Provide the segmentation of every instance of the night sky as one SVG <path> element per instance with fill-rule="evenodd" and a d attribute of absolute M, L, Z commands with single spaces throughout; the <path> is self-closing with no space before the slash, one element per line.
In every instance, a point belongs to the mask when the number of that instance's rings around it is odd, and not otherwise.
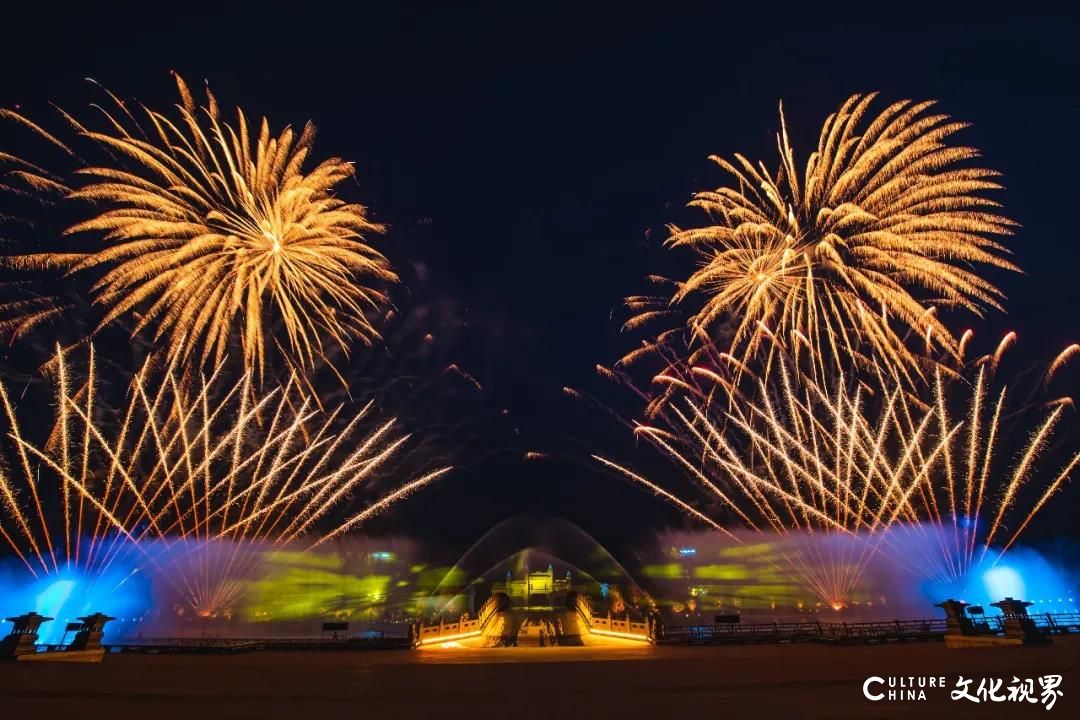
<path fill-rule="evenodd" d="M 880 90 L 886 100 L 936 98 L 945 112 L 974 125 L 962 138 L 983 150 L 988 165 L 1005 173 L 1005 211 L 1024 226 L 1010 244 L 1027 275 L 996 278 L 1007 294 L 1009 313 L 977 325 L 985 342 L 1011 328 L 1020 331 L 1019 353 L 1043 360 L 1079 338 L 1080 242 L 1076 212 L 1080 195 L 1080 65 L 1072 18 L 835 16 L 746 18 L 726 9 L 591 12 L 442 6 L 369 10 L 306 3 L 241 11 L 219 2 L 210 13 L 146 4 L 109 17 L 105 12 L 55 10 L 34 2 L 30 10 L 2 9 L 0 104 L 42 111 L 47 101 L 78 107 L 88 97 L 81 78 L 93 77 L 120 94 L 159 108 L 176 100 L 169 70 L 178 70 L 194 88 L 206 78 L 222 105 L 269 116 L 275 126 L 312 119 L 320 130 L 316 151 L 356 161 L 359 186 L 349 192 L 393 228 L 380 246 L 399 267 L 420 264 L 430 274 L 429 301 L 454 303 L 469 330 L 458 347 L 461 364 L 482 382 L 490 409 L 508 408 L 513 429 L 504 447 L 373 523 L 372 530 L 442 538 L 463 548 L 503 517 L 529 511 L 563 515 L 616 549 L 683 519 L 639 489 L 575 463 L 522 463 L 527 449 L 580 457 L 593 441 L 592 421 L 560 392 L 564 385 L 599 388 L 592 367 L 614 361 L 633 341 L 619 334 L 611 314 L 623 296 L 646 290 L 645 273 L 687 265 L 661 248 L 665 223 L 696 220 L 683 206 L 693 190 L 715 187 L 725 178 L 706 156 L 739 152 L 774 163 L 778 100 L 783 99 L 796 150 L 805 159 L 827 114 L 854 92 Z M 1077 496 L 1074 486 L 1035 532 L 1050 533 L 1065 525 Z"/>

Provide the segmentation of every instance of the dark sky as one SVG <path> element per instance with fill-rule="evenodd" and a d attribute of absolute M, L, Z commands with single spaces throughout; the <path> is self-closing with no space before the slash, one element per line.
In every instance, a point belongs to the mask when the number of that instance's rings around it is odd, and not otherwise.
<path fill-rule="evenodd" d="M 657 501 L 619 481 L 570 464 L 521 463 L 519 449 L 570 451 L 586 436 L 579 413 L 563 399 L 561 386 L 591 384 L 595 362 L 610 363 L 626 345 L 608 315 L 622 296 L 645 289 L 642 277 L 659 263 L 663 224 L 687 220 L 683 205 L 693 189 L 716 186 L 722 177 L 706 155 L 740 152 L 773 162 L 778 100 L 783 99 L 797 149 L 805 157 L 825 116 L 854 91 L 880 90 L 886 98 L 937 98 L 946 112 L 975 124 L 966 136 L 1006 178 L 1006 210 L 1025 226 L 1011 245 L 1027 275 L 1001 278 L 1011 313 L 984 324 L 983 339 L 1017 327 L 1026 353 L 1045 358 L 1078 337 L 1080 150 L 1080 70 L 1075 19 L 1062 17 L 902 17 L 904 6 L 891 5 L 889 17 L 830 15 L 745 17 L 730 9 L 560 11 L 535 3 L 532 11 L 443 5 L 373 10 L 307 3 L 236 10 L 224 2 L 205 12 L 147 3 L 116 12 L 53 10 L 44 2 L 2 12 L 0 103 L 33 106 L 86 98 L 80 79 L 90 75 L 119 93 L 158 106 L 175 101 L 168 71 L 176 68 L 193 86 L 205 77 L 224 106 L 240 105 L 279 124 L 314 119 L 320 130 L 317 150 L 357 161 L 360 197 L 393 229 L 384 248 L 395 263 L 423 262 L 437 294 L 461 302 L 472 328 L 464 363 L 484 384 L 494 406 L 510 408 L 520 433 L 515 449 L 472 468 L 378 522 L 378 530 L 404 527 L 465 545 L 506 515 L 533 510 L 565 515 L 607 544 L 618 545 L 678 518 Z"/>

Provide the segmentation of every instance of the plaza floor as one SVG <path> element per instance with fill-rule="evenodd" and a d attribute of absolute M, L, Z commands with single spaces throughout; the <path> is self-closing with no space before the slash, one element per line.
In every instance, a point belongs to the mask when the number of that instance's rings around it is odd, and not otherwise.
<path fill-rule="evenodd" d="M 1080 637 L 1065 637 L 1050 646 L 949 650 L 939 643 L 846 647 L 811 645 L 700 647 L 656 647 L 627 644 L 609 647 L 468 649 L 455 647 L 409 651 L 327 652 L 267 652 L 225 656 L 168 656 L 112 655 L 99 665 L 12 663 L 0 665 L 0 718 L 142 718 L 146 720 L 232 718 L 553 718 L 770 718 L 1075 717 L 1080 704 Z M 1063 675 L 1062 695 L 1050 714 L 1039 704 L 952 701 L 948 696 L 959 675 L 974 679 L 973 692 L 980 678 L 1033 678 L 1048 674 Z M 946 690 L 927 690 L 927 701 L 869 702 L 862 694 L 863 681 L 870 676 L 946 676 Z"/>

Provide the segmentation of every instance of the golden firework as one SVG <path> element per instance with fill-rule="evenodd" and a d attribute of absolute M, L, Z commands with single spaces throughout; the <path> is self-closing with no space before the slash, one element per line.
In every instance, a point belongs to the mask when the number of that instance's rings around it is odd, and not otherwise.
<path fill-rule="evenodd" d="M 122 556 L 139 565 L 168 568 L 163 576 L 175 581 L 197 611 L 210 614 L 230 605 L 262 549 L 300 541 L 312 546 L 334 538 L 449 471 L 441 467 L 402 483 L 342 521 L 339 512 L 365 488 L 385 478 L 409 447 L 410 435 L 399 430 L 396 418 L 379 419 L 372 401 L 361 407 L 348 422 L 340 422 L 344 407 L 326 412 L 313 407 L 295 379 L 268 392 L 254 392 L 252 374 L 231 385 L 222 381 L 221 367 L 186 387 L 172 367 L 159 374 L 147 364 L 133 379 L 126 404 L 114 414 L 99 396 L 92 346 L 85 380 L 76 382 L 66 357 L 59 354 L 55 384 L 57 408 L 53 432 L 46 442 L 33 442 L 23 433 L 8 389 L 0 382 L 0 398 L 7 427 L 4 460 L 0 467 L 0 536 L 33 576 L 48 575 L 73 566 L 97 576 Z"/>
<path fill-rule="evenodd" d="M 787 572 L 829 604 L 843 605 L 870 560 L 881 549 L 900 565 L 942 582 L 961 578 L 993 550 L 995 559 L 1008 550 L 1080 463 L 1080 453 L 1070 449 L 1055 470 L 1039 459 L 1054 437 L 1071 402 L 1067 397 L 1010 412 L 1007 389 L 994 384 L 1005 341 L 995 353 L 974 360 L 969 378 L 952 383 L 942 371 L 935 371 L 926 403 L 905 391 L 904 386 L 882 372 L 874 382 L 842 376 L 832 386 L 820 386 L 802 376 L 780 354 L 769 380 L 744 373 L 741 387 L 702 367 L 689 369 L 697 384 L 664 375 L 659 382 L 678 388 L 636 433 L 674 461 L 715 509 L 753 530 L 801 538 L 804 551 L 788 559 Z M 594 455 L 601 464 L 642 485 L 711 527 L 730 534 L 718 515 L 697 508 L 670 485 L 656 483 L 620 464 Z M 1034 412 L 1040 416 L 1022 432 L 1002 430 L 1006 416 Z M 1015 452 L 1013 461 L 1002 467 L 1006 444 Z M 843 543 L 827 542 L 833 536 L 847 538 Z"/>
<path fill-rule="evenodd" d="M 69 274 L 91 276 L 93 301 L 105 310 L 97 330 L 124 316 L 133 320 L 133 333 L 146 333 L 166 356 L 208 368 L 222 361 L 231 342 L 239 339 L 246 368 L 262 373 L 269 354 L 277 350 L 292 369 L 311 369 L 334 345 L 347 353 L 352 340 L 369 343 L 379 334 L 369 317 L 386 303 L 385 287 L 397 280 L 386 258 L 367 243 L 366 236 L 383 231 L 364 207 L 341 200 L 336 191 L 355 174 L 352 164 L 333 157 L 310 167 L 316 128 L 309 121 L 299 134 L 289 127 L 274 135 L 266 118 L 253 124 L 238 107 L 233 125 L 222 120 L 215 97 L 207 90 L 207 104 L 198 108 L 182 78 L 175 76 L 182 101 L 173 116 L 143 107 L 146 120 L 139 124 L 124 103 L 111 94 L 113 108 L 103 109 L 105 129 L 93 130 L 67 113 L 62 114 L 76 134 L 94 144 L 110 162 L 86 166 L 68 175 L 51 175 L 37 166 L 16 161 L 18 178 L 33 190 L 58 192 L 66 199 L 93 204 L 97 214 L 68 228 L 66 235 L 90 234 L 103 240 L 104 247 L 94 251 L 23 255 L 12 262 L 27 269 L 62 268 Z M 6 110 L 5 114 L 74 157 L 68 143 L 21 116 Z M 36 303 L 12 326 L 21 332 L 43 321 L 51 310 Z"/>
<path fill-rule="evenodd" d="M 672 313 L 674 305 L 692 305 L 688 326 L 692 343 L 730 334 L 730 352 L 745 362 L 782 344 L 803 370 L 822 383 L 831 374 L 881 365 L 910 387 L 932 377 L 933 356 L 955 359 L 961 353 L 958 341 L 938 316 L 938 308 L 960 308 L 978 314 L 1001 305 L 1002 295 L 995 285 L 971 269 L 980 266 L 1017 270 L 998 240 L 1014 227 L 987 193 L 1001 188 L 997 172 L 977 166 L 978 150 L 951 141 L 966 125 L 934 110 L 934 102 L 897 101 L 873 117 L 869 111 L 876 94 L 852 96 L 823 124 L 817 148 L 799 168 L 781 107 L 778 166 L 772 170 L 737 153 L 732 160 L 711 157 L 733 180 L 732 184 L 695 194 L 690 205 L 706 212 L 709 224 L 687 229 L 672 227 L 668 246 L 692 248 L 700 259 L 697 269 L 666 299 L 632 298 L 630 328 Z"/>

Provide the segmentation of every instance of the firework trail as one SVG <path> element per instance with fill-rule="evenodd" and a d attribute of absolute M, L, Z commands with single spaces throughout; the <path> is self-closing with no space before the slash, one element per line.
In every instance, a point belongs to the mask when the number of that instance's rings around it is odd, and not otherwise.
<path fill-rule="evenodd" d="M 829 384 L 837 375 L 883 367 L 898 381 L 912 388 L 931 382 L 938 363 L 952 364 L 960 353 L 959 342 L 938 316 L 940 309 L 962 309 L 981 315 L 987 308 L 1001 309 L 1002 293 L 970 266 L 1015 270 L 998 238 L 1009 235 L 1015 224 L 999 213 L 998 204 L 986 194 L 1000 189 L 997 172 L 972 165 L 980 152 L 951 140 L 966 125 L 935 111 L 933 101 L 893 103 L 875 116 L 869 112 L 876 94 L 852 96 L 824 123 L 816 149 L 799 168 L 782 109 L 777 144 L 779 163 L 773 171 L 738 154 L 732 159 L 710 158 L 732 177 L 732 184 L 695 194 L 690 205 L 705 211 L 709 223 L 689 229 L 672 228 L 668 246 L 692 248 L 698 258 L 698 268 L 666 297 L 637 296 L 626 299 L 632 316 L 623 327 L 633 329 L 689 311 L 685 342 L 691 349 L 730 337 L 729 353 L 749 365 L 755 359 L 767 372 L 774 366 L 776 348 L 782 348 L 799 368 L 820 383 Z M 623 359 L 624 363 L 652 354 L 685 335 L 678 329 L 660 335 Z"/>
<path fill-rule="evenodd" d="M 400 484 L 359 511 L 342 515 L 360 494 L 385 477 L 387 465 L 411 448 L 410 436 L 400 431 L 395 417 L 380 419 L 371 401 L 344 423 L 342 405 L 329 412 L 314 408 L 295 379 L 268 392 L 252 393 L 253 374 L 232 385 L 221 381 L 221 366 L 186 390 L 173 367 L 156 374 L 148 362 L 130 384 L 126 406 L 113 415 L 98 396 L 92 347 L 84 383 L 74 383 L 67 358 L 57 351 L 56 420 L 50 438 L 35 444 L 21 430 L 9 391 L 0 384 L 0 397 L 8 427 L 0 488 L 5 514 L 0 516 L 0 535 L 32 575 L 47 575 L 73 565 L 91 574 L 102 573 L 122 554 L 137 555 L 144 566 L 163 567 L 201 614 L 214 614 L 234 601 L 260 550 L 303 540 L 317 544 L 349 529 L 450 471 L 439 467 Z"/>
<path fill-rule="evenodd" d="M 780 356 L 768 379 L 743 373 L 741 386 L 704 367 L 685 370 L 699 380 L 694 384 L 665 377 L 662 384 L 678 387 L 646 424 L 638 423 L 634 431 L 671 460 L 691 479 L 695 491 L 685 496 L 676 484 L 655 482 L 623 465 L 595 455 L 602 465 L 651 490 L 695 518 L 726 532 L 725 519 L 759 532 L 773 532 L 802 539 L 803 550 L 785 559 L 787 573 L 833 607 L 843 606 L 868 563 L 879 551 L 920 576 L 946 581 L 958 579 L 989 556 L 995 560 L 1008 550 L 1080 463 L 1080 452 L 1070 448 L 1062 465 L 1040 459 L 1060 427 L 1069 398 L 1011 410 L 1007 388 L 996 386 L 994 375 L 1008 339 L 994 353 L 974 360 L 960 382 L 939 371 L 934 374 L 928 403 L 882 372 L 874 382 L 841 377 L 833 386 L 821 386 L 807 379 Z M 1017 437 L 1023 438 L 1011 462 L 1005 448 Z M 1003 431 L 1007 418 L 1024 431 Z M 1055 359 L 1054 371 L 1068 358 L 1067 350 Z M 905 543 L 913 534 L 925 542 Z M 1035 492 L 1033 503 L 1018 502 Z M 704 499 L 707 513 L 693 503 Z"/>
<path fill-rule="evenodd" d="M 117 321 L 130 320 L 133 336 L 146 336 L 162 358 L 179 357 L 183 367 L 207 370 L 222 362 L 232 343 L 239 343 L 245 368 L 262 381 L 268 360 L 276 355 L 299 376 L 326 361 L 332 347 L 346 354 L 353 341 L 369 344 L 379 335 L 370 318 L 386 305 L 385 288 L 397 279 L 385 257 L 368 244 L 366 236 L 383 231 L 363 207 L 340 200 L 335 192 L 354 175 L 353 165 L 335 157 L 310 166 L 316 128 L 308 122 L 299 134 L 289 127 L 274 135 L 266 118 L 254 123 L 238 108 L 232 125 L 223 119 L 215 98 L 208 90 L 205 104 L 198 107 L 182 78 L 176 76 L 181 102 L 171 115 L 140 106 L 141 122 L 122 100 L 106 91 L 111 102 L 94 106 L 101 114 L 99 130 L 61 110 L 65 131 L 52 133 L 20 114 L 0 109 L 0 116 L 28 129 L 60 151 L 76 169 L 58 174 L 8 154 L 0 155 L 6 189 L 94 207 L 93 214 L 68 227 L 63 234 L 76 240 L 71 250 L 8 256 L 7 266 L 30 271 L 55 270 L 88 280 L 94 304 L 104 312 L 91 335 Z M 4 328 L 15 337 L 58 318 L 67 310 L 55 297 L 32 297 L 5 305 Z M 104 160 L 96 163 L 82 160 L 72 141 L 88 144 Z M 99 242 L 101 248 L 87 250 L 87 244 Z"/>

